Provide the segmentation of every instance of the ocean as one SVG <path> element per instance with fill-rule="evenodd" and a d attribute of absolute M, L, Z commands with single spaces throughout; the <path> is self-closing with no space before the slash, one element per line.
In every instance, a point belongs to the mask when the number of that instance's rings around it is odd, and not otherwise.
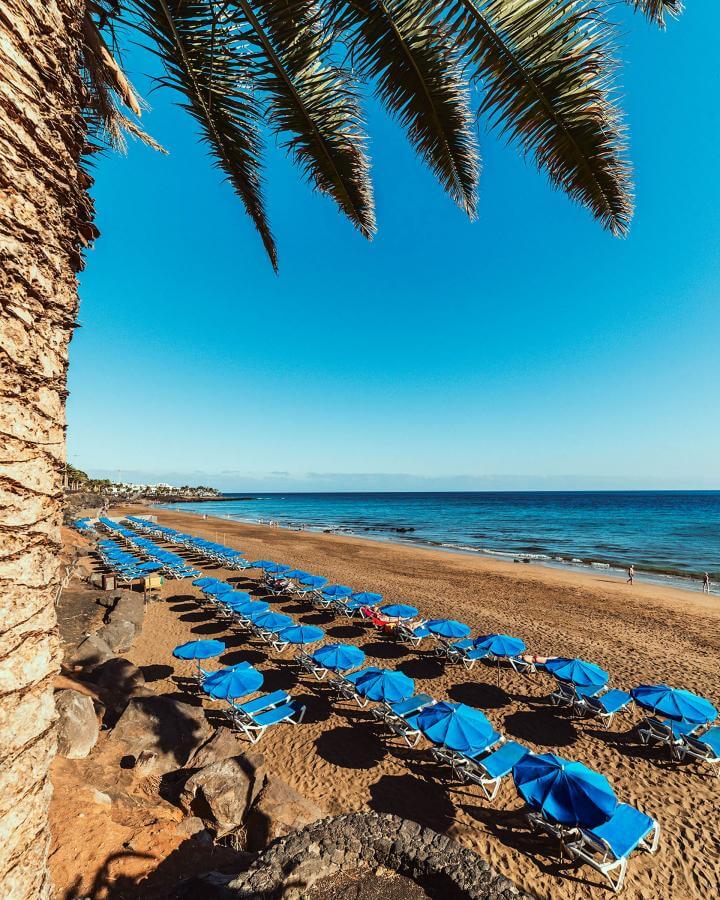
<path fill-rule="evenodd" d="M 418 544 L 514 560 L 581 569 L 603 569 L 618 577 L 633 563 L 641 579 L 689 585 L 708 570 L 715 590 L 720 586 L 720 491 L 619 491 L 613 492 L 301 493 L 226 494 L 227 500 L 176 504 L 173 508 L 246 522 L 275 523 L 285 527 L 337 531 L 378 539 Z"/>

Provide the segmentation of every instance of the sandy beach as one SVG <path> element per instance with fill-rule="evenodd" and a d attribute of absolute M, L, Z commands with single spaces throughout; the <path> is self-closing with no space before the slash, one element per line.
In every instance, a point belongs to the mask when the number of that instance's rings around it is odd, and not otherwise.
<path fill-rule="evenodd" d="M 499 631 L 522 637 L 531 652 L 586 657 L 610 671 L 612 685 L 628 689 L 640 683 L 668 682 L 719 700 L 720 602 L 717 597 L 637 583 L 632 588 L 600 573 L 581 574 L 343 536 L 290 531 L 153 508 L 159 522 L 242 549 L 250 560 L 261 557 L 287 562 L 357 589 L 381 592 L 387 600 L 412 602 L 427 617 L 451 616 L 469 623 L 474 634 Z M 414 751 L 382 734 L 354 704 L 333 702 L 323 687 L 288 664 L 289 650 L 280 655 L 234 634 L 194 604 L 198 591 L 187 582 L 165 581 L 161 602 L 150 604 L 144 629 L 128 656 L 148 672 L 184 671 L 170 655 L 174 645 L 204 635 L 221 637 L 229 647 L 221 662 L 251 661 L 265 674 L 264 690 L 285 689 L 308 705 L 303 725 L 270 730 L 259 745 L 272 769 L 331 814 L 367 808 L 399 814 L 451 835 L 483 855 L 521 887 L 543 898 L 584 897 L 606 892 L 596 872 L 557 862 L 555 845 L 519 827 L 516 814 L 521 805 L 509 778 L 492 804 L 485 800 L 479 787 L 458 786 L 437 773 L 421 743 Z M 624 719 L 606 732 L 591 721 L 573 720 L 549 706 L 550 679 L 539 675 L 527 679 L 504 668 L 500 674 L 481 663 L 472 670 L 438 664 L 423 646 L 416 650 L 379 637 L 370 627 L 332 618 L 286 598 L 276 598 L 272 608 L 325 628 L 328 639 L 352 642 L 365 649 L 369 663 L 398 668 L 416 680 L 416 691 L 482 708 L 498 730 L 540 752 L 550 750 L 606 773 L 620 798 L 659 819 L 663 830 L 660 849 L 654 858 L 640 852 L 632 857 L 624 895 L 629 898 L 713 896 L 720 880 L 720 846 L 715 828 L 718 781 L 696 767 L 670 763 L 666 752 L 639 747 Z M 256 590 L 255 569 L 249 578 L 204 566 L 215 577 L 229 577 L 245 590 Z M 175 693 L 178 687 L 166 676 L 152 682 L 154 691 Z M 147 513 L 147 508 L 124 508 L 111 513 Z"/>

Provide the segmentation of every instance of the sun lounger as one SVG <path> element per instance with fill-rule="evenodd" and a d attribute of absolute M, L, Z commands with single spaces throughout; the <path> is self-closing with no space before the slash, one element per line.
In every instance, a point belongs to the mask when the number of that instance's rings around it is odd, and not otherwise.
<path fill-rule="evenodd" d="M 680 757 L 679 749 L 685 738 L 691 736 L 700 729 L 700 725 L 681 721 L 676 721 L 668 719 L 661 720 L 653 716 L 646 716 L 638 723 L 637 730 L 640 741 L 645 745 L 656 744 L 668 747 L 672 757 L 676 759 Z"/>
<path fill-rule="evenodd" d="M 510 773 L 517 762 L 530 752 L 527 748 L 516 742 L 503 739 L 500 747 L 482 756 L 469 756 L 465 754 L 459 754 L 463 759 L 463 763 L 454 767 L 457 774 L 464 780 L 480 785 L 488 800 L 493 800 L 499 791 L 502 779 Z"/>
<path fill-rule="evenodd" d="M 248 719 L 238 719 L 236 725 L 249 739 L 252 744 L 257 743 L 268 728 L 281 723 L 300 724 L 306 711 L 306 707 L 297 701 L 292 700 L 283 704 L 253 715 Z"/>
<path fill-rule="evenodd" d="M 411 627 L 407 624 L 399 622 L 393 628 L 391 625 L 391 634 L 398 640 L 410 643 L 414 646 L 419 646 L 424 638 L 431 636 L 432 632 L 423 624 L 418 624 L 414 627 Z"/>
<path fill-rule="evenodd" d="M 367 667 L 347 675 L 336 674 L 326 682 L 334 689 L 341 699 L 354 700 L 362 709 L 369 703 L 368 699 L 364 697 L 357 692 L 356 685 L 358 679 L 370 672 L 379 671 L 378 667 Z"/>
<path fill-rule="evenodd" d="M 615 715 L 624 714 L 631 714 L 632 710 L 631 704 L 632 698 L 630 694 L 620 689 L 613 689 L 595 697 L 583 697 L 580 708 L 581 712 L 599 719 L 605 728 L 609 727 Z"/>
<path fill-rule="evenodd" d="M 275 707 L 283 705 L 290 701 L 290 697 L 285 691 L 279 690 L 240 704 L 233 701 L 228 701 L 229 709 L 225 711 L 234 724 L 242 720 L 247 721 L 252 721 L 253 716 Z"/>
<path fill-rule="evenodd" d="M 677 749 L 681 759 L 691 758 L 699 762 L 705 763 L 715 770 L 715 774 L 720 778 L 720 726 L 716 726 L 700 735 L 683 735 Z"/>
<path fill-rule="evenodd" d="M 472 669 L 478 660 L 486 658 L 490 653 L 487 649 L 475 647 L 473 639 L 469 638 L 452 643 L 442 642 L 438 647 L 437 652 L 439 656 L 444 656 L 450 661 L 458 661 L 468 670 Z"/>
<path fill-rule="evenodd" d="M 627 804 L 621 803 L 607 822 L 593 829 L 578 829 L 575 837 L 564 842 L 564 847 L 573 858 L 582 860 L 604 876 L 614 891 L 619 892 L 622 888 L 625 878 L 629 856 L 637 849 L 642 849 L 652 854 L 656 852 L 660 837 L 660 826 L 656 820 Z"/>
<path fill-rule="evenodd" d="M 371 716 L 385 724 L 395 734 L 401 737 L 411 747 L 416 746 L 422 734 L 418 726 L 417 717 L 422 710 L 436 702 L 428 694 L 420 694 L 403 701 L 392 704 L 381 704 L 371 709 Z"/>

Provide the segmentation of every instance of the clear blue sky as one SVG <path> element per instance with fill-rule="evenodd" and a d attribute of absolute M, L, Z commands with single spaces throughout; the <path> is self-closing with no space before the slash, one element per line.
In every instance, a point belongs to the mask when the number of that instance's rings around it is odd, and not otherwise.
<path fill-rule="evenodd" d="M 374 105 L 369 110 L 379 230 L 373 243 L 365 242 L 339 215 L 331 202 L 312 193 L 285 158 L 273 150 L 268 169 L 268 203 L 280 251 L 280 275 L 275 277 L 239 202 L 212 165 L 190 119 L 167 90 L 148 93 L 149 58 L 136 50 L 127 60 L 137 86 L 152 104 L 144 125 L 171 153 L 165 157 L 133 142 L 126 157 L 111 154 L 97 162 L 94 193 L 100 236 L 82 276 L 80 323 L 70 351 L 69 460 L 84 469 L 130 480 L 206 481 L 228 489 L 371 489 L 535 487 L 720 487 L 720 303 L 720 180 L 718 172 L 720 70 L 711 43 L 720 25 L 717 5 L 690 0 L 688 11 L 663 34 L 633 15 L 622 15 L 622 89 L 636 174 L 637 209 L 629 239 L 613 239 L 508 147 L 483 130 L 480 220 L 470 225 L 411 152 L 396 126 Z"/>

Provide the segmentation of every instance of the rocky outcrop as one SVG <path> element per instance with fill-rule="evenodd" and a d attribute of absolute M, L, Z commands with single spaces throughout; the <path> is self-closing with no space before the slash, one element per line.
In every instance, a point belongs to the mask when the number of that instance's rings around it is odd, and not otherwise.
<path fill-rule="evenodd" d="M 106 616 L 106 620 L 111 623 L 116 623 L 121 621 L 130 622 L 135 628 L 137 634 L 141 633 L 145 612 L 145 602 L 142 594 L 128 590 L 123 590 L 113 595 L 116 599 L 114 606 Z"/>
<path fill-rule="evenodd" d="M 93 633 L 82 640 L 77 647 L 70 660 L 72 664 L 77 666 L 88 667 L 96 665 L 106 661 L 114 656 L 113 651 L 103 639 L 97 633 Z"/>
<path fill-rule="evenodd" d="M 199 770 L 188 779 L 180 795 L 180 805 L 189 814 L 212 822 L 218 837 L 225 835 L 241 826 L 254 802 L 263 789 L 265 778 L 264 760 L 261 754 L 248 753 L 213 763 Z"/>
<path fill-rule="evenodd" d="M 326 812 L 313 802 L 303 797 L 278 777 L 269 776 L 256 801 L 249 812 L 246 825 L 247 834 L 246 849 L 251 850 L 261 849 L 277 838 L 290 832 L 304 827 L 323 818 Z"/>
<path fill-rule="evenodd" d="M 499 874 L 480 856 L 446 836 L 396 816 L 374 813 L 351 813 L 322 821 L 278 840 L 262 853 L 248 871 L 236 876 L 214 872 L 186 883 L 178 893 L 183 897 L 211 897 L 220 900 L 245 900 L 252 897 L 300 898 L 318 881 L 338 873 L 381 867 L 395 871 L 413 879 L 435 896 L 450 900 L 531 900 L 508 880 Z"/>
<path fill-rule="evenodd" d="M 71 689 L 66 689 L 55 693 L 55 702 L 58 715 L 58 754 L 70 759 L 86 758 L 96 743 L 99 735 L 99 725 L 93 701 L 90 696 Z"/>
<path fill-rule="evenodd" d="M 192 753 L 186 764 L 186 768 L 193 769 L 199 769 L 220 761 L 240 755 L 246 746 L 231 729 L 222 726 L 217 728 L 209 739 Z"/>
<path fill-rule="evenodd" d="M 142 751 L 155 755 L 154 774 L 162 774 L 182 767 L 192 752 L 207 740 L 211 733 L 211 728 L 205 719 L 204 710 L 165 696 L 132 696 L 109 738 L 122 744 L 128 755 L 137 758 Z"/>
<path fill-rule="evenodd" d="M 128 650 L 132 645 L 136 632 L 135 626 L 132 622 L 120 619 L 120 620 L 111 621 L 100 628 L 95 633 L 95 637 L 100 638 L 109 646 L 112 651 L 119 652 Z"/>

